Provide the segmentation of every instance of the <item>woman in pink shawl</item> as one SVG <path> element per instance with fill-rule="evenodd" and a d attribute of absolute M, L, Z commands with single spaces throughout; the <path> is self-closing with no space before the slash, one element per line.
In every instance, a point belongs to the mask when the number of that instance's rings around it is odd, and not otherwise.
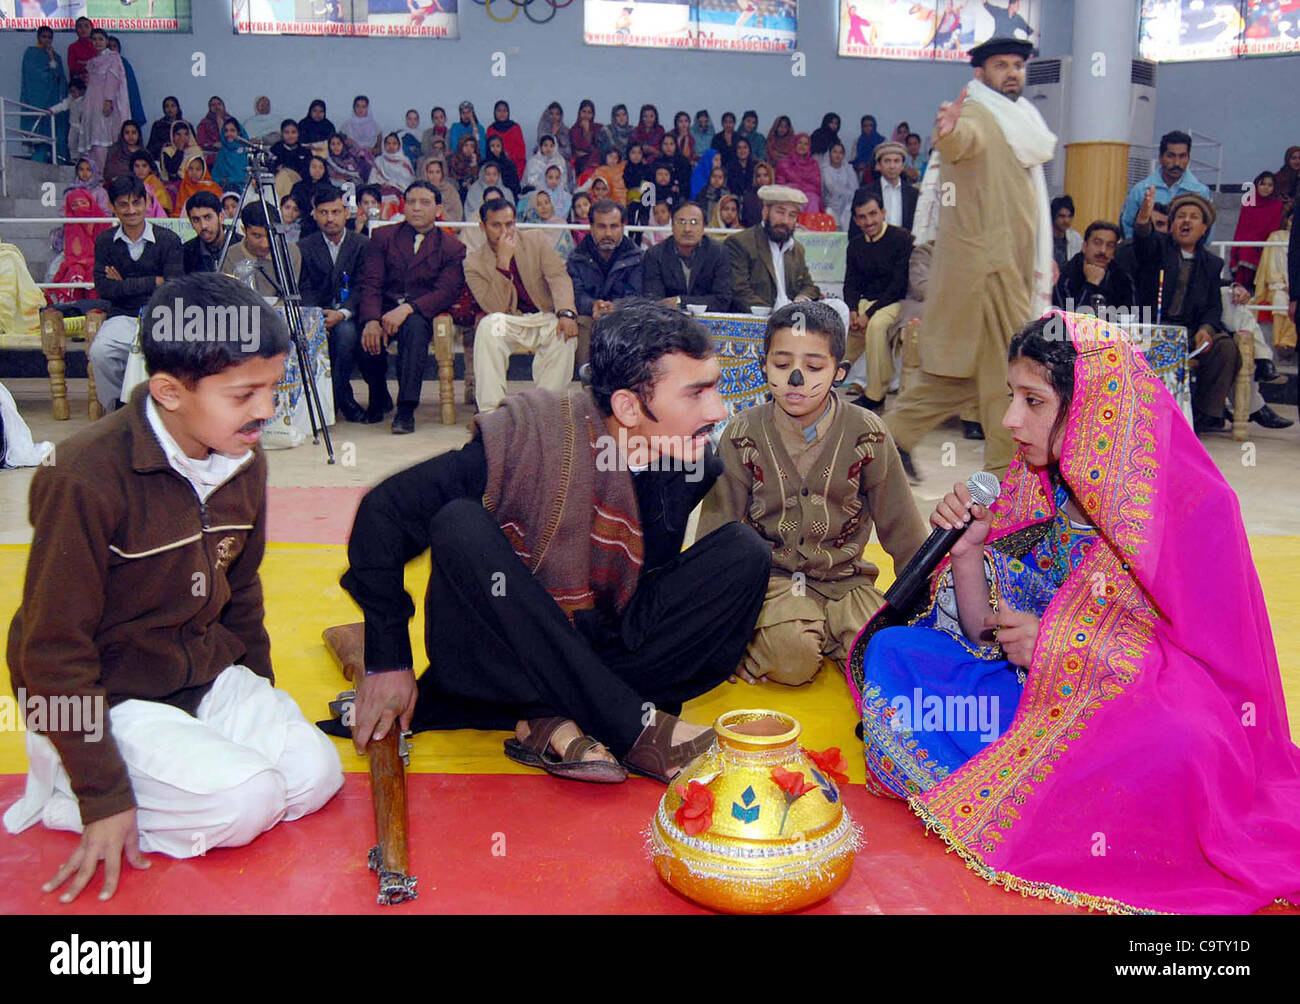
<path fill-rule="evenodd" d="M 196 141 L 204 153 L 206 165 L 211 170 L 221 149 L 225 122 L 232 117 L 228 114 L 223 98 L 213 95 L 208 101 L 208 113 L 198 122 Z"/>
<path fill-rule="evenodd" d="M 97 28 L 92 31 L 91 40 L 98 54 L 86 64 L 87 88 L 82 107 L 82 139 L 97 170 L 102 172 L 109 148 L 117 142 L 123 122 L 129 118 L 130 106 L 125 68 L 119 55 L 108 46 L 106 32 Z"/>
<path fill-rule="evenodd" d="M 1284 202 L 1275 193 L 1275 177 L 1272 171 L 1264 171 L 1257 175 L 1253 182 L 1253 200 L 1248 204 L 1243 204 L 1232 241 L 1265 242 L 1274 231 L 1280 228 Z M 1234 281 L 1248 289 L 1254 289 L 1256 283 L 1255 276 L 1263 249 L 1258 247 L 1232 247 L 1229 265 L 1234 274 Z"/>
<path fill-rule="evenodd" d="M 808 133 L 801 133 L 796 136 L 794 151 L 780 160 L 776 167 L 776 180 L 778 184 L 793 187 L 807 194 L 808 202 L 803 211 L 810 214 L 821 212 L 822 198 L 822 182 L 821 167 L 817 160 L 811 156 L 811 139 Z"/>
<path fill-rule="evenodd" d="M 970 526 L 933 578 L 928 606 L 907 626 L 863 631 L 850 654 L 848 675 L 860 694 L 870 790 L 906 799 L 918 816 L 987 880 L 1023 894 L 1110 912 L 1245 913 L 1282 900 L 1300 904 L 1300 750 L 1292 743 L 1271 627 L 1235 496 L 1162 383 L 1119 330 L 1091 316 L 1054 313 L 1032 324 L 1010 344 L 1012 401 L 1004 422 L 1021 446 L 990 512 L 957 485 L 931 516 L 934 527 Z"/>

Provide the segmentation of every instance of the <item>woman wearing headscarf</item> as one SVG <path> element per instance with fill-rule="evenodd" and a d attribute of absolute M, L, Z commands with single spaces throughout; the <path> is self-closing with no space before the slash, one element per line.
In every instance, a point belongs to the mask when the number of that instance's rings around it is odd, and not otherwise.
<path fill-rule="evenodd" d="M 551 200 L 556 217 L 562 219 L 566 218 L 572 203 L 572 197 L 566 184 L 563 173 L 548 168 L 545 177 L 545 183 L 540 190 L 546 191 Z"/>
<path fill-rule="evenodd" d="M 491 135 L 499 135 L 503 141 L 504 151 L 514 166 L 516 180 L 523 174 L 527 158 L 527 146 L 521 127 L 511 119 L 509 103 L 500 99 L 494 106 L 494 120 L 486 130 L 490 150 Z"/>
<path fill-rule="evenodd" d="M 837 141 L 831 147 L 825 160 L 821 166 L 822 187 L 825 211 L 833 217 L 839 230 L 848 232 L 851 219 L 851 204 L 859 184 L 856 172 L 847 161 L 845 146 Z"/>
<path fill-rule="evenodd" d="M 529 158 L 522 181 L 522 188 L 540 189 L 545 186 L 546 171 L 553 166 L 559 168 L 563 177 L 567 178 L 570 169 L 567 161 L 558 151 L 555 137 L 548 134 L 540 137 L 538 150 Z"/>
<path fill-rule="evenodd" d="M 758 128 L 758 115 L 756 111 L 751 109 L 744 112 L 741 118 L 741 123 L 738 134 L 749 142 L 754 160 L 759 161 L 764 160 L 766 155 L 766 140 Z"/>
<path fill-rule="evenodd" d="M 91 160 L 83 157 L 76 161 L 74 179 L 67 191 L 75 189 L 84 189 L 89 193 L 98 206 L 104 210 L 103 216 L 113 216 L 111 206 L 108 200 L 102 177 Z"/>
<path fill-rule="evenodd" d="M 331 136 L 337 132 L 332 122 L 328 119 L 326 103 L 320 99 L 314 99 L 310 104 L 307 116 L 299 121 L 299 142 L 304 145 L 326 144 Z"/>
<path fill-rule="evenodd" d="M 599 133 L 596 146 L 600 164 L 604 164 L 610 149 L 617 150 L 621 158 L 625 158 L 633 127 L 630 123 L 626 105 L 620 103 L 613 106 L 609 123 Z"/>
<path fill-rule="evenodd" d="M 811 150 L 811 156 L 820 157 L 825 155 L 833 144 L 840 141 L 838 134 L 841 123 L 840 117 L 834 113 L 826 113 L 819 128 L 812 133 L 810 138 Z"/>
<path fill-rule="evenodd" d="M 178 99 L 174 96 L 167 96 L 162 103 L 163 116 L 152 123 L 148 139 L 145 145 L 150 156 L 158 160 L 164 147 L 170 143 L 172 126 L 176 122 L 181 120 L 182 114 Z"/>
<path fill-rule="evenodd" d="M 468 134 L 476 140 L 477 154 L 480 159 L 486 154 L 486 136 L 484 128 L 479 121 L 472 101 L 461 101 L 458 107 L 459 120 L 451 125 L 448 136 L 448 148 L 454 154 L 461 149 L 463 138 Z"/>
<path fill-rule="evenodd" d="M 728 161 L 724 158 L 724 168 L 727 179 L 727 188 L 738 195 L 742 194 L 752 188 L 754 167 L 757 162 L 748 141 L 737 134 L 735 140 L 734 157 Z"/>
<path fill-rule="evenodd" d="M 539 121 L 535 136 L 535 149 L 540 146 L 543 137 L 549 135 L 553 137 L 558 155 L 567 162 L 572 162 L 573 152 L 570 136 L 570 127 L 563 122 L 564 116 L 563 108 L 558 101 L 552 101 L 544 111 Z"/>
<path fill-rule="evenodd" d="M 121 40 L 116 36 L 109 36 L 108 41 L 109 47 L 118 54 L 121 59 L 126 77 L 131 118 L 142 125 L 147 122 L 147 119 L 138 84 L 133 68 L 129 60 L 121 55 Z"/>
<path fill-rule="evenodd" d="M 383 138 L 383 153 L 376 160 L 368 181 L 372 184 L 378 184 L 385 195 L 395 194 L 401 197 L 409 185 L 416 180 L 414 173 L 401 146 L 401 139 L 395 131 Z"/>
<path fill-rule="evenodd" d="M 674 125 L 671 134 L 675 140 L 678 154 L 686 159 L 692 168 L 697 157 L 694 138 L 692 134 L 690 115 L 684 111 L 679 110 L 674 117 Z"/>
<path fill-rule="evenodd" d="M 419 130 L 420 124 L 420 119 L 418 111 L 414 109 L 408 109 L 404 118 L 405 125 L 396 131 L 400 141 L 403 153 L 407 158 L 410 166 L 413 170 L 417 167 L 422 155 L 423 143 Z"/>
<path fill-rule="evenodd" d="M 1280 227 L 1284 201 L 1276 195 L 1276 180 L 1273 172 L 1265 171 L 1255 177 L 1253 183 L 1254 200 L 1249 204 L 1243 203 L 1232 241 L 1259 242 L 1267 241 L 1270 235 Z M 1250 290 L 1254 290 L 1256 283 L 1255 273 L 1260 261 L 1262 248 L 1256 247 L 1232 247 L 1230 255 L 1229 266 L 1236 282 Z"/>
<path fill-rule="evenodd" d="M 117 178 L 130 176 L 131 172 L 131 156 L 142 149 L 140 128 L 136 122 L 128 119 L 121 126 L 117 140 L 106 154 L 103 173 L 105 185 Z"/>
<path fill-rule="evenodd" d="M 228 117 L 224 123 L 221 144 L 213 170 L 213 180 L 224 189 L 240 190 L 247 179 L 248 149 L 237 140 L 248 138 L 241 124 L 232 117 Z"/>
<path fill-rule="evenodd" d="M 802 211 L 806 213 L 821 213 L 822 197 L 822 182 L 819 162 L 811 154 L 811 137 L 805 133 L 801 133 L 796 136 L 795 150 L 776 165 L 776 183 L 784 185 L 788 185 L 805 193 L 808 197 L 808 202 Z"/>
<path fill-rule="evenodd" d="M 912 132 L 907 121 L 902 121 L 896 125 L 891 141 L 906 145 L 907 136 Z"/>
<path fill-rule="evenodd" d="M 91 34 L 91 41 L 97 53 L 86 65 L 86 93 L 82 108 L 81 142 L 98 168 L 102 169 L 110 147 L 119 139 L 122 126 L 129 117 L 129 99 L 124 68 L 119 55 L 108 47 L 106 33 L 101 29 L 94 29 Z"/>
<path fill-rule="evenodd" d="M 253 114 L 246 117 L 242 122 L 243 127 L 251 139 L 264 142 L 272 143 L 280 138 L 280 126 L 282 119 L 273 117 L 271 113 L 271 105 L 269 97 L 265 95 L 260 95 L 255 99 Z"/>
<path fill-rule="evenodd" d="M 712 219 L 714 212 L 714 206 L 725 196 L 732 194 L 726 189 L 725 174 L 721 164 L 713 168 L 709 176 L 708 182 L 705 187 L 695 194 L 694 200 L 700 204 L 707 218 Z"/>
<path fill-rule="evenodd" d="M 169 142 L 162 150 L 159 157 L 160 175 L 174 199 L 184 176 L 185 162 L 194 154 L 202 155 L 202 151 L 195 142 L 193 130 L 188 122 L 182 119 L 173 123 Z"/>
<path fill-rule="evenodd" d="M 724 158 L 724 163 L 730 161 L 735 155 L 735 144 L 738 137 L 736 130 L 736 118 L 733 112 L 728 111 L 723 113 L 721 120 L 722 129 L 713 136 L 712 148 L 722 153 Z"/>
<path fill-rule="evenodd" d="M 780 161 L 793 152 L 795 144 L 795 136 L 790 118 L 785 115 L 780 115 L 775 120 L 767 136 L 766 151 L 766 160 L 775 167 Z"/>
<path fill-rule="evenodd" d="M 531 224 L 557 224 L 563 221 L 564 217 L 556 211 L 549 194 L 545 189 L 539 189 L 521 198 L 517 210 L 520 222 Z M 572 232 L 558 227 L 553 228 L 549 227 L 539 230 L 553 246 L 562 259 L 566 259 L 575 246 L 572 236 Z"/>
<path fill-rule="evenodd" d="M 329 180 L 337 184 L 351 183 L 358 187 L 367 182 L 372 172 L 372 167 L 357 156 L 353 145 L 342 133 L 336 133 L 328 140 L 328 152 L 326 158 Z"/>
<path fill-rule="evenodd" d="M 635 144 L 647 148 L 643 151 L 647 163 L 652 163 L 658 154 L 659 146 L 665 134 L 665 130 L 659 122 L 659 116 L 656 105 L 651 104 L 644 104 L 640 109 L 638 126 L 633 130 L 630 139 L 630 144 Z"/>
<path fill-rule="evenodd" d="M 609 197 L 621 205 L 626 205 L 627 199 L 627 186 L 625 175 L 627 164 L 616 149 L 611 149 L 606 155 L 604 163 L 593 172 L 592 180 L 601 179 L 609 189 Z"/>
<path fill-rule="evenodd" d="M 739 230 L 743 229 L 740 199 L 734 194 L 728 193 L 722 195 L 713 206 L 710 218 L 709 227 L 714 229 Z"/>
<path fill-rule="evenodd" d="M 147 218 L 165 218 L 173 215 L 173 206 L 171 197 L 164 185 L 155 172 L 152 160 L 143 148 L 131 156 L 131 167 L 133 175 L 144 184 L 148 195 Z"/>
<path fill-rule="evenodd" d="M 314 201 L 317 191 L 336 187 L 329 177 L 329 167 L 326 159 L 318 156 L 312 156 L 307 165 L 307 176 L 293 185 L 291 192 L 301 211 L 302 228 L 300 232 L 300 240 L 309 236 L 319 229 L 310 210 L 305 207 L 314 207 Z"/>
<path fill-rule="evenodd" d="M 1275 174 L 1275 195 L 1286 203 L 1294 202 L 1300 195 L 1300 146 L 1291 146 L 1285 152 L 1283 165 Z"/>
<path fill-rule="evenodd" d="M 676 186 L 679 193 L 687 193 L 690 189 L 692 166 L 689 160 L 680 153 L 677 137 L 673 132 L 665 135 L 660 144 L 660 154 L 655 163 L 656 167 L 665 166 L 669 167 L 673 182 Z"/>
<path fill-rule="evenodd" d="M 222 98 L 214 95 L 208 101 L 208 112 L 198 124 L 196 139 L 206 158 L 209 168 L 214 168 L 217 155 L 220 151 L 224 124 L 229 115 Z"/>
<path fill-rule="evenodd" d="M 688 190 L 690 198 L 695 199 L 699 193 L 709 186 L 712 173 L 717 168 L 723 168 L 723 182 L 725 186 L 725 169 L 722 154 L 718 151 L 710 148 L 706 150 L 693 169 Z"/>
<path fill-rule="evenodd" d="M 756 226 L 762 222 L 762 212 L 763 204 L 757 193 L 762 187 L 775 183 L 775 172 L 773 166 L 766 161 L 761 160 L 756 162 L 753 177 L 753 181 L 750 189 L 742 194 L 742 222 L 745 227 Z"/>
<path fill-rule="evenodd" d="M 62 232 L 62 249 L 63 259 L 51 282 L 56 283 L 94 282 L 95 240 L 98 234 L 110 227 L 109 223 L 65 223 Z M 62 217 L 87 220 L 113 215 L 108 207 L 106 194 L 93 176 L 93 166 L 88 159 L 82 158 L 77 165 L 78 180 L 65 193 L 62 209 Z M 79 299 L 94 298 L 94 289 L 51 289 L 48 294 L 53 302 L 71 302 Z M 82 178 L 84 164 L 88 170 L 84 172 L 92 177 Z M 93 179 L 96 183 L 92 189 L 91 184 Z"/>
<path fill-rule="evenodd" d="M 566 219 L 572 224 L 589 224 L 590 209 L 593 203 L 590 195 L 584 191 L 574 192 L 573 201 Z M 583 241 L 591 232 L 587 229 L 569 231 L 575 246 Z"/>
<path fill-rule="evenodd" d="M 442 196 L 443 219 L 455 222 L 464 220 L 464 211 L 463 202 L 457 187 L 447 174 L 446 165 L 443 160 L 433 157 L 424 157 L 419 164 L 418 176 L 437 187 Z"/>
<path fill-rule="evenodd" d="M 462 135 L 451 157 L 449 164 L 452 179 L 456 184 L 463 200 L 469 188 L 477 181 L 481 165 L 481 156 L 477 137 L 470 133 Z"/>
<path fill-rule="evenodd" d="M 874 173 L 874 150 L 886 139 L 877 130 L 877 125 L 875 117 L 871 115 L 864 115 L 860 121 L 861 132 L 856 142 L 855 156 L 852 162 L 857 169 L 864 183 L 869 183 Z"/>
<path fill-rule="evenodd" d="M 690 130 L 695 156 L 702 159 L 707 159 L 707 151 L 713 148 L 713 141 L 716 134 L 707 109 L 702 109 L 697 112 Z"/>
<path fill-rule="evenodd" d="M 201 153 L 192 153 L 186 158 L 183 170 L 183 177 L 174 204 L 174 211 L 177 216 L 184 214 L 186 204 L 191 196 L 199 191 L 208 191 L 220 200 L 223 196 L 222 189 L 212 181 L 208 170 L 205 156 Z"/>
<path fill-rule="evenodd" d="M 495 162 L 501 173 L 502 184 L 517 193 L 521 187 L 520 179 L 513 159 L 509 154 L 505 139 L 500 133 L 491 133 L 488 137 L 488 152 L 482 161 L 483 165 Z"/>
<path fill-rule="evenodd" d="M 597 141 L 603 126 L 595 121 L 595 105 L 590 99 L 583 99 L 579 106 L 577 122 L 569 129 L 570 144 L 572 152 L 571 160 L 573 164 L 575 176 L 584 172 L 590 165 L 592 160 L 596 155 Z"/>
<path fill-rule="evenodd" d="M 382 130 L 370 111 L 370 101 L 366 95 L 357 95 L 354 99 L 352 107 L 353 115 L 343 122 L 338 131 L 353 141 L 359 150 L 367 150 L 377 154 L 381 148 Z"/>

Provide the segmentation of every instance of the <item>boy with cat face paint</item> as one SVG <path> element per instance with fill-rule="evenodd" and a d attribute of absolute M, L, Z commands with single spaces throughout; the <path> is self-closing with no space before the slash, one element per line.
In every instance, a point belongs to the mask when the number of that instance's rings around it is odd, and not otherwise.
<path fill-rule="evenodd" d="M 752 683 L 767 679 L 792 686 L 810 682 L 827 656 L 842 664 L 858 631 L 884 602 L 874 585 L 880 569 L 861 555 L 874 526 L 896 569 L 901 569 L 924 541 L 927 528 L 913 499 L 897 449 L 883 421 L 870 411 L 839 399 L 831 388 L 846 372 L 844 323 L 834 309 L 820 302 L 795 302 L 772 313 L 765 335 L 765 365 L 772 401 L 740 413 L 727 424 L 718 451 L 727 468 L 706 499 L 700 529 L 702 534 L 730 521 L 744 521 L 773 547 L 770 585 L 738 677 Z"/>

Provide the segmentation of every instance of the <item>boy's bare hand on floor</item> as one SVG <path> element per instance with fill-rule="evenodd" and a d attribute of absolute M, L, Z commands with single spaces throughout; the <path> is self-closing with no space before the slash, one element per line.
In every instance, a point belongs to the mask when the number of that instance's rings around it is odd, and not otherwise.
<path fill-rule="evenodd" d="M 68 903 L 75 899 L 94 876 L 100 860 L 105 861 L 105 878 L 99 897 L 100 902 L 110 899 L 116 891 L 119 882 L 123 853 L 132 867 L 143 870 L 152 866 L 140 850 L 135 807 L 86 825 L 79 844 L 71 856 L 42 888 L 42 892 L 53 892 L 72 876 L 72 882 L 60 897 L 60 902 Z"/>

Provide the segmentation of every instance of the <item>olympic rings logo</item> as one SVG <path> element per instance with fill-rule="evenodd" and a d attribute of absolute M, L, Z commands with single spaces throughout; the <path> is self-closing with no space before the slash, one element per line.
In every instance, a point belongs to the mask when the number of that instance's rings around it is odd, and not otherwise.
<path fill-rule="evenodd" d="M 528 20 L 536 24 L 546 24 L 553 20 L 559 10 L 571 6 L 573 0 L 505 0 L 473 0 L 484 7 L 490 18 L 497 23 L 508 23 L 514 20 L 522 9 Z M 537 17 L 532 14 L 531 10 L 535 4 L 539 5 L 544 3 L 549 5 L 550 13 L 544 17 Z M 494 2 L 499 5 L 504 2 L 511 5 L 512 9 L 507 16 L 500 16 L 493 9 Z"/>

